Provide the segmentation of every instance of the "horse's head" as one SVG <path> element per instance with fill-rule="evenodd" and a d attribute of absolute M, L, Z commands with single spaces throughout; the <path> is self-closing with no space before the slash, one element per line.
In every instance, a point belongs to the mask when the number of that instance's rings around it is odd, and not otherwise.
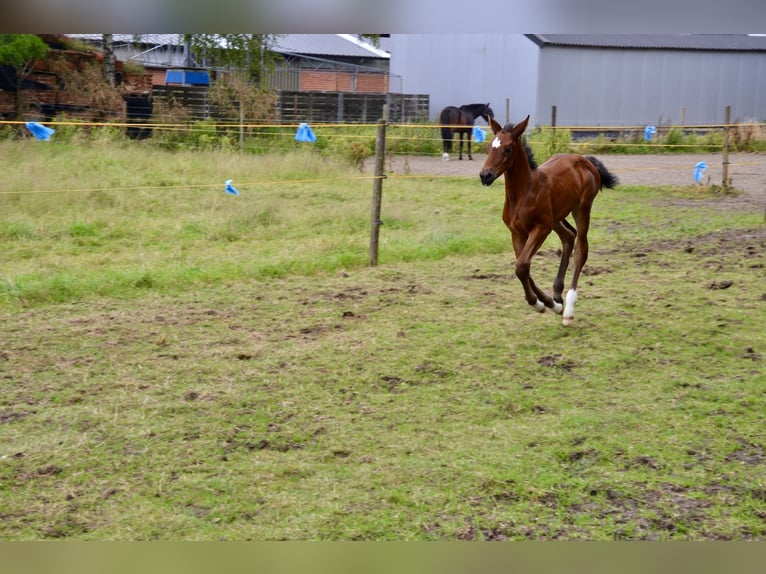
<path fill-rule="evenodd" d="M 489 104 L 488 102 L 486 105 L 480 114 L 480 116 L 484 118 L 483 119 L 489 123 L 490 122 L 490 118 L 494 118 L 494 113 Z"/>
<path fill-rule="evenodd" d="M 529 122 L 529 116 L 524 120 L 515 125 L 509 124 L 503 127 L 491 117 L 489 122 L 495 136 L 488 145 L 488 152 L 486 160 L 480 172 L 480 178 L 483 185 L 489 186 L 504 173 L 509 173 L 514 167 L 516 161 L 525 161 L 525 153 L 521 137 Z"/>

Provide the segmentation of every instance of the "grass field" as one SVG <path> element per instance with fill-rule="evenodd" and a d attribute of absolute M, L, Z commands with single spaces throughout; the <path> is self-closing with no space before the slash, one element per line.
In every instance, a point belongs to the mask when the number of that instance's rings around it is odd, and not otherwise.
<path fill-rule="evenodd" d="M 40 146 L 33 142 L 0 142 L 0 163 L 5 174 L 0 203 L 0 538 L 11 541 L 56 538 L 87 540 L 615 540 L 745 540 L 766 538 L 766 337 L 764 333 L 766 234 L 761 210 L 723 210 L 708 190 L 619 187 L 596 198 L 590 236 L 591 254 L 580 285 L 575 324 L 563 329 L 558 316 L 531 312 L 512 273 L 510 241 L 500 219 L 502 189 L 461 178 L 389 178 L 384 182 L 380 266 L 366 268 L 372 182 L 354 169 L 307 152 L 281 157 L 158 151 L 135 146 Z M 538 284 L 550 285 L 558 260 L 552 239 L 532 262 Z M 224 180 L 232 178 L 240 197 L 225 194 Z"/>

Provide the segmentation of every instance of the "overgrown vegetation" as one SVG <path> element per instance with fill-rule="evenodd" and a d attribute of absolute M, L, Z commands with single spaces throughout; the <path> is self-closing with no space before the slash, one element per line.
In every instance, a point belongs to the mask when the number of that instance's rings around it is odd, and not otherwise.
<path fill-rule="evenodd" d="M 543 161 L 555 153 L 607 154 L 611 153 L 626 154 L 689 153 L 717 152 L 723 148 L 723 135 L 721 131 L 715 130 L 699 133 L 683 130 L 677 126 L 663 131 L 648 143 L 644 138 L 644 134 L 634 130 L 608 136 L 602 132 L 592 137 L 578 136 L 577 140 L 572 137 L 572 130 L 564 128 L 538 128 L 530 132 L 529 140 L 539 159 Z M 749 143 L 741 142 L 741 147 L 737 147 L 737 151 L 757 151 L 759 146 L 753 138 Z M 732 136 L 731 144 L 735 141 Z M 762 144 L 766 144 L 765 138 Z"/>
<path fill-rule="evenodd" d="M 91 120 L 98 122 L 114 118 L 121 120 L 125 115 L 123 95 L 122 90 L 109 84 L 104 77 L 100 63 L 83 63 L 77 68 L 73 68 L 71 63 L 62 57 L 51 62 L 50 67 L 60 78 L 61 90 L 78 104 L 92 110 Z"/>

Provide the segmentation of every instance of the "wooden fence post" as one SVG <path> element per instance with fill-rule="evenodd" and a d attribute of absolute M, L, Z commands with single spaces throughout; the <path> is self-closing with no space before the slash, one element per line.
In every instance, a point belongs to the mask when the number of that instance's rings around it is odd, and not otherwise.
<path fill-rule="evenodd" d="M 373 181 L 373 188 L 371 218 L 371 232 L 369 250 L 369 266 L 377 266 L 378 262 L 379 240 L 379 229 L 382 222 L 380 218 L 382 198 L 382 189 L 384 174 L 385 146 L 386 126 L 388 118 L 388 105 L 384 103 L 382 113 L 382 118 L 378 121 L 375 150 L 375 178 Z"/>
<path fill-rule="evenodd" d="M 552 104 L 551 109 L 551 118 L 550 147 L 550 151 L 549 155 L 553 155 L 558 153 L 557 130 L 556 131 L 557 119 L 557 106 Z"/>
<path fill-rule="evenodd" d="M 240 152 L 244 152 L 244 107 L 242 102 L 240 98 L 239 105 L 239 146 Z"/>
<path fill-rule="evenodd" d="M 729 130 L 731 106 L 727 105 L 725 108 L 725 121 L 723 138 L 722 161 L 722 187 L 725 189 L 729 187 Z"/>

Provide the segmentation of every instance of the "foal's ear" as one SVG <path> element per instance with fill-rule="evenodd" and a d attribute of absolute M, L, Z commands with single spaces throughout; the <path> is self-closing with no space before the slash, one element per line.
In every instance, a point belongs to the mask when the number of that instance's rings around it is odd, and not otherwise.
<path fill-rule="evenodd" d="M 529 114 L 524 120 L 513 126 L 511 133 L 515 139 L 520 138 L 520 137 L 526 129 L 530 118 Z"/>
<path fill-rule="evenodd" d="M 502 130 L 502 126 L 491 116 L 489 118 L 491 128 L 492 128 L 494 134 L 496 134 Z"/>

